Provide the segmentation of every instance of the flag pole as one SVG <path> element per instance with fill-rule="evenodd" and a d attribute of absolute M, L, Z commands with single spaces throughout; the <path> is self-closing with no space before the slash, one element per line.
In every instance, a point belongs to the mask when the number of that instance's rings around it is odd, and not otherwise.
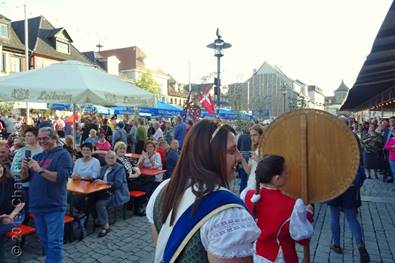
<path fill-rule="evenodd" d="M 24 23 L 25 41 L 25 67 L 26 71 L 29 71 L 29 57 L 28 52 L 29 46 L 28 29 L 27 10 L 27 0 L 25 0 L 24 7 Z M 30 114 L 30 110 L 29 103 L 27 100 L 26 105 L 26 124 L 29 124 Z"/>

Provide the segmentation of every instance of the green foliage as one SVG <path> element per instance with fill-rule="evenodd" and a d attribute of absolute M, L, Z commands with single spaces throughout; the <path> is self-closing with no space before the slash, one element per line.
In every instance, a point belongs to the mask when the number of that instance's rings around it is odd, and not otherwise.
<path fill-rule="evenodd" d="M 154 80 L 151 72 L 147 71 L 148 72 L 144 72 L 138 80 L 134 82 L 135 85 L 153 94 L 158 97 L 159 95 L 159 89 L 160 87 L 158 83 Z"/>
<path fill-rule="evenodd" d="M 0 114 L 3 115 L 7 114 L 12 110 L 13 106 L 14 103 L 12 102 L 0 102 Z"/>
<path fill-rule="evenodd" d="M 244 131 L 248 132 L 251 126 L 251 121 L 247 120 L 244 120 L 239 117 L 236 121 L 235 126 L 235 127 L 238 133 L 239 132 L 246 132 Z"/>

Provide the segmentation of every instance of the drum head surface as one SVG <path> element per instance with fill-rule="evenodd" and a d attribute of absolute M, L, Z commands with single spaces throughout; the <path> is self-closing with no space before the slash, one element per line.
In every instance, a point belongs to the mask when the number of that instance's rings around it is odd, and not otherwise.
<path fill-rule="evenodd" d="M 265 154 L 275 154 L 283 156 L 286 161 L 286 165 L 288 172 L 288 181 L 283 190 L 290 195 L 294 197 L 303 198 L 305 202 L 312 203 L 325 201 L 336 197 L 345 191 L 351 184 L 354 180 L 359 163 L 359 150 L 358 143 L 352 132 L 344 123 L 334 116 L 323 111 L 307 109 L 304 109 L 284 114 L 274 121 L 266 130 L 264 137 L 260 145 L 260 154 L 261 158 Z"/>

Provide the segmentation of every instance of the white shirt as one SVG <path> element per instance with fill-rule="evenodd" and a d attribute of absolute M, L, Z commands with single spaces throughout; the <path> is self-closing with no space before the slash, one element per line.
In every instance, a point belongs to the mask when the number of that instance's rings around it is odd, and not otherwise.
<path fill-rule="evenodd" d="M 103 177 L 103 181 L 107 182 L 108 181 L 107 178 L 108 174 L 111 172 L 112 168 L 113 167 L 108 167 L 105 172 Z"/>
<path fill-rule="evenodd" d="M 146 159 L 144 159 L 143 166 L 144 168 L 155 169 L 162 169 L 162 163 L 160 155 L 158 152 L 155 152 L 152 156 Z M 155 175 L 155 182 L 162 182 L 163 180 L 163 173 L 162 173 Z"/>
<path fill-rule="evenodd" d="M 247 184 L 247 189 L 255 189 L 256 187 L 256 182 L 255 173 L 257 165 L 257 161 L 253 160 L 255 159 L 250 158 L 249 161 L 250 166 L 251 164 L 251 168 Z M 258 149 L 256 149 L 255 152 L 255 153 L 258 157 L 259 154 Z"/>
<path fill-rule="evenodd" d="M 163 138 L 163 132 L 161 128 L 159 127 L 155 132 L 153 136 L 153 140 L 155 144 L 156 143 L 158 142 L 160 138 Z"/>
<path fill-rule="evenodd" d="M 77 174 L 81 177 L 84 177 L 89 176 L 95 179 L 97 178 L 100 172 L 100 162 L 95 158 L 93 158 L 87 162 L 82 159 L 84 158 L 80 158 L 76 160 L 73 171 L 73 175 Z"/>
<path fill-rule="evenodd" d="M 246 209 L 238 208 L 229 208 L 211 217 L 200 229 L 200 235 L 203 246 L 209 252 L 216 257 L 223 259 L 227 259 L 252 256 L 254 252 L 253 244 L 260 234 L 260 231 L 253 218 Z M 151 196 L 146 209 L 146 215 L 150 223 L 154 224 L 153 216 L 154 210 L 154 204 L 158 195 L 163 188 L 170 180 L 170 179 L 164 181 L 159 185 Z"/>

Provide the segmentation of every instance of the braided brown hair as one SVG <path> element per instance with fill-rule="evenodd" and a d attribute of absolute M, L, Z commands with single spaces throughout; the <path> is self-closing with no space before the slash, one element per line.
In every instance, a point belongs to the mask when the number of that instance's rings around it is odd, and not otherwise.
<path fill-rule="evenodd" d="M 264 155 L 262 159 L 258 162 L 257 167 L 255 171 L 256 185 L 256 195 L 260 195 L 260 185 L 262 184 L 266 184 L 270 183 L 273 177 L 277 175 L 281 175 L 284 170 L 284 167 L 285 161 L 284 157 L 277 155 Z M 256 203 L 254 203 L 253 213 L 255 216 L 256 212 Z"/>

